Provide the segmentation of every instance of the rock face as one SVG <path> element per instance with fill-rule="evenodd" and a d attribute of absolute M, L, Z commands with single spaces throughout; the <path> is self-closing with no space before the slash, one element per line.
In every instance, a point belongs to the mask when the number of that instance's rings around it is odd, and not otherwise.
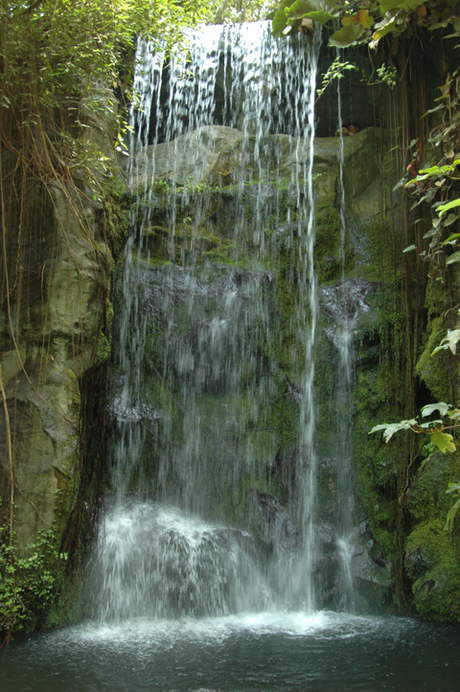
<path fill-rule="evenodd" d="M 8 405 L 13 445 L 13 459 L 15 479 L 15 529 L 19 546 L 23 548 L 35 539 L 38 529 L 49 529 L 55 518 L 58 491 L 77 490 L 81 434 L 81 404 L 80 383 L 85 373 L 108 354 L 108 343 L 103 334 L 112 262 L 110 251 L 100 236 L 94 210 L 89 204 L 81 209 L 79 201 L 66 198 L 58 186 L 50 186 L 48 192 L 35 182 L 25 203 L 27 222 L 20 226 L 17 209 L 13 200 L 7 208 L 9 227 L 7 262 L 10 290 L 9 297 L 3 301 L 0 314 L 1 375 Z M 0 430 L 0 455 L 3 475 L 8 479 L 11 471 L 7 452 L 5 420 L 2 415 Z"/>
<path fill-rule="evenodd" d="M 115 274 L 115 320 L 130 345 L 129 363 L 140 367 L 139 388 L 130 402 L 123 397 L 123 376 L 116 378 L 109 407 L 119 439 L 137 443 L 126 482 L 129 489 L 142 476 L 146 493 L 180 503 L 188 496 L 190 511 L 204 509 L 253 534 L 260 552 L 289 555 L 300 542 L 299 478 L 310 461 L 301 457 L 299 422 L 306 395 L 301 373 L 305 362 L 305 323 L 300 319 L 299 294 L 305 299 L 308 282 L 300 270 L 301 238 L 297 216 L 304 192 L 305 144 L 286 135 L 244 137 L 240 130 L 209 126 L 139 154 L 133 165 L 130 192 L 135 203 L 141 249 L 132 257 L 130 297 L 123 294 L 120 269 Z M 456 455 L 444 467 L 431 462 L 409 479 L 401 473 L 406 451 L 367 434 L 374 424 L 401 418 L 400 392 L 407 369 L 404 320 L 420 319 L 424 281 L 414 272 L 403 318 L 401 291 L 408 273 L 397 193 L 390 193 L 400 173 L 394 170 L 390 152 L 398 142 L 398 132 L 370 127 L 343 141 L 346 236 L 341 233 L 340 140 L 334 137 L 316 138 L 313 173 L 316 237 L 314 253 L 319 305 L 315 358 L 317 499 L 312 524 L 318 549 L 315 570 L 319 606 L 344 608 L 343 559 L 348 560 L 347 576 L 355 591 L 355 608 L 386 608 L 395 588 L 409 592 L 421 615 L 444 620 L 459 616 L 458 541 L 447 541 L 442 522 L 449 505 L 444 489 L 460 472 Z M 10 302 L 3 301 L 0 313 L 1 372 L 11 420 L 17 485 L 15 523 L 19 544 L 26 547 L 39 528 L 51 526 L 56 514 L 56 490 L 73 489 L 78 483 L 77 464 L 83 439 L 81 382 L 94 365 L 108 357 L 110 348 L 105 331 L 110 318 L 107 300 L 113 261 L 97 225 L 98 210 L 88 203 L 78 219 L 57 186 L 48 194 L 36 184 L 28 197 L 29 233 L 20 233 L 19 215 L 12 201 L 9 210 L 10 237 L 6 255 L 10 273 Z M 443 296 L 427 294 L 430 338 L 419 332 L 417 373 L 436 398 L 447 398 L 445 379 L 428 358 L 442 332 Z M 0 426 L 0 451 L 5 479 L 10 474 L 3 417 Z M 137 315 L 122 323 L 122 308 L 128 299 Z M 401 511 L 411 531 L 400 537 Z M 347 536 L 343 532 L 344 516 L 352 517 Z"/>
<path fill-rule="evenodd" d="M 318 502 L 313 517 L 304 517 L 300 489 L 309 459 L 304 456 L 300 426 L 306 394 L 303 376 L 308 318 L 307 298 L 309 287 L 301 260 L 306 229 L 299 212 L 306 198 L 305 177 L 309 152 L 305 142 L 286 135 L 249 136 L 228 127 L 208 126 L 140 153 L 133 166 L 132 193 L 136 200 L 141 245 L 130 268 L 129 297 L 118 288 L 118 306 L 130 299 L 137 314 L 119 326 L 125 335 L 145 334 L 145 347 L 136 346 L 127 357 L 130 371 L 140 368 L 142 375 L 135 398 L 116 414 L 120 439 L 134 440 L 134 411 L 146 411 L 149 404 L 155 409 L 155 417 L 139 414 L 137 457 L 126 483 L 133 489 L 142 475 L 144 488 L 161 499 L 184 504 L 188 509 L 222 517 L 255 536 L 264 554 L 290 557 L 302 542 L 303 522 L 312 520 L 318 562 L 313 566 L 320 606 L 350 607 L 350 598 L 343 600 L 344 560 L 349 581 L 374 608 L 385 607 L 391 587 L 391 556 L 367 523 L 367 508 L 360 503 L 360 468 L 365 465 L 369 414 L 379 416 L 378 410 L 367 411 L 358 382 L 376 382 L 381 375 L 379 331 L 385 323 L 385 304 L 389 281 L 387 271 L 399 249 L 399 238 L 390 221 L 399 216 L 396 201 L 382 191 L 392 189 L 396 176 L 387 153 L 397 141 L 396 131 L 368 128 L 341 142 L 338 137 L 316 138 L 314 146 L 313 184 L 316 229 L 315 268 L 319 283 L 315 391 Z M 340 161 L 342 156 L 346 219 L 341 208 Z M 119 387 L 114 394 L 114 411 L 122 398 Z M 358 533 L 354 525 L 369 527 Z"/>

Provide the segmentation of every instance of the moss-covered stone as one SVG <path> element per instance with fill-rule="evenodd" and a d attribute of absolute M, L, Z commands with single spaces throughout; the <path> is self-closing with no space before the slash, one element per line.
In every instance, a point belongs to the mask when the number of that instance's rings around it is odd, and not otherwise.
<path fill-rule="evenodd" d="M 429 619 L 443 621 L 460 621 L 460 545 L 457 534 L 452 535 L 444 530 L 442 521 L 433 518 L 431 521 L 420 523 L 408 537 L 406 543 L 405 567 L 411 579 L 415 606 L 420 615 Z"/>

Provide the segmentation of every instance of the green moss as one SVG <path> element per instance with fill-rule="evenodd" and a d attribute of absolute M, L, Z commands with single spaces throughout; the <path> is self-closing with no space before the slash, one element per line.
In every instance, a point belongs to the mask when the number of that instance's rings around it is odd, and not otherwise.
<path fill-rule="evenodd" d="M 452 504 L 452 497 L 446 493 L 449 482 L 457 482 L 460 477 L 460 452 L 446 454 L 439 452 L 430 455 L 413 482 L 409 494 L 409 505 L 411 514 L 417 522 L 426 522 L 436 518 L 443 522 Z"/>
<path fill-rule="evenodd" d="M 446 332 L 444 317 L 437 317 L 431 320 L 430 330 L 428 333 L 428 338 L 423 351 L 416 365 L 416 372 L 432 393 L 435 400 L 448 402 L 452 400 L 452 375 L 457 373 L 450 373 L 452 364 L 457 370 L 457 365 L 453 363 L 452 354 L 447 351 L 442 351 L 432 355 L 433 351 L 440 343 Z"/>
<path fill-rule="evenodd" d="M 105 178 L 103 185 L 103 195 L 102 199 L 103 211 L 103 227 L 104 238 L 108 243 L 114 258 L 118 258 L 122 251 L 128 236 L 130 225 L 128 203 L 125 197 L 126 185 L 118 170 L 113 170 L 113 176 Z"/>
<path fill-rule="evenodd" d="M 173 228 L 166 225 L 154 225 L 144 228 L 143 233 L 146 242 L 147 256 L 142 256 L 141 261 L 148 263 L 153 266 L 159 266 L 170 263 L 198 266 L 207 261 L 227 261 L 232 257 L 234 246 L 233 241 L 214 234 L 204 227 L 195 227 L 189 216 L 177 222 Z"/>
<path fill-rule="evenodd" d="M 97 353 L 96 357 L 95 364 L 105 363 L 109 358 L 111 354 L 111 342 L 104 333 L 105 332 L 100 331 L 98 336 L 97 347 Z"/>
<path fill-rule="evenodd" d="M 315 256 L 315 263 L 319 282 L 322 284 L 340 279 L 343 270 L 342 263 L 340 256 L 340 232 L 341 224 L 338 210 L 331 206 L 316 211 L 315 218 L 316 229 Z"/>
<path fill-rule="evenodd" d="M 420 525 L 411 533 L 406 542 L 406 554 L 405 565 L 412 582 L 412 590 L 414 597 L 414 603 L 420 615 L 429 619 L 441 621 L 460 621 L 460 545 L 458 533 L 454 535 L 443 530 L 443 522 L 436 519 Z"/>

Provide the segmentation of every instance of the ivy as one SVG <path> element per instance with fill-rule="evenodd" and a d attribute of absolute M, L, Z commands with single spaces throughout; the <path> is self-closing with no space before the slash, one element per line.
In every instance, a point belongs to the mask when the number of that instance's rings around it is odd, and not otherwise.
<path fill-rule="evenodd" d="M 321 88 L 317 89 L 317 97 L 318 99 L 323 95 L 330 84 L 335 80 L 342 79 L 345 72 L 358 69 L 356 66 L 346 61 L 342 61 L 338 56 L 329 67 L 325 74 L 323 75 Z"/>

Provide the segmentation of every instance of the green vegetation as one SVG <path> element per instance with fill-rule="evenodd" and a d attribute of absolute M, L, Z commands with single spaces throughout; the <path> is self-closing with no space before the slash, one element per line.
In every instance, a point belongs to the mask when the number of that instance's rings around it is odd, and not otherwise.
<path fill-rule="evenodd" d="M 113 91 L 120 90 L 124 101 L 129 100 L 132 89 L 133 50 L 137 34 L 149 35 L 158 48 L 164 45 L 171 47 L 182 41 L 184 28 L 204 19 L 208 10 L 206 2 L 151 2 L 147 0 L 112 0 L 106 3 L 98 0 L 72 2 L 40 0 L 29 5 L 2 0 L 0 7 L 0 85 L 2 117 L 0 131 L 0 142 L 5 151 L 11 151 L 36 175 L 46 180 L 76 177 L 83 178 L 96 194 L 102 194 L 100 176 L 104 176 L 110 167 L 111 153 L 100 139 L 88 135 L 108 124 L 111 142 L 119 151 L 123 151 L 123 113 Z"/>
<path fill-rule="evenodd" d="M 59 539 L 54 530 L 39 531 L 37 541 L 20 550 L 14 542 L 10 544 L 8 538 L 10 526 L 2 526 L 0 530 L 0 633 L 4 635 L 7 643 L 11 637 L 11 633 L 23 630 L 29 631 L 37 626 L 50 607 L 56 597 L 55 587 L 58 573 L 67 559 L 67 554 L 58 552 Z"/>
<path fill-rule="evenodd" d="M 331 29 L 333 33 L 329 37 L 329 46 L 343 48 L 357 44 L 368 43 L 375 49 L 383 37 L 390 33 L 395 36 L 414 31 L 419 27 L 425 27 L 430 31 L 451 25 L 457 35 L 460 30 L 460 20 L 456 0 L 440 0 L 429 4 L 422 0 L 369 0 L 363 3 L 338 0 L 283 0 L 273 17 L 273 34 L 278 35 L 285 35 L 295 31 L 306 33 L 314 31 L 313 23 L 318 22 Z M 338 20 L 343 26 L 337 30 Z"/>

